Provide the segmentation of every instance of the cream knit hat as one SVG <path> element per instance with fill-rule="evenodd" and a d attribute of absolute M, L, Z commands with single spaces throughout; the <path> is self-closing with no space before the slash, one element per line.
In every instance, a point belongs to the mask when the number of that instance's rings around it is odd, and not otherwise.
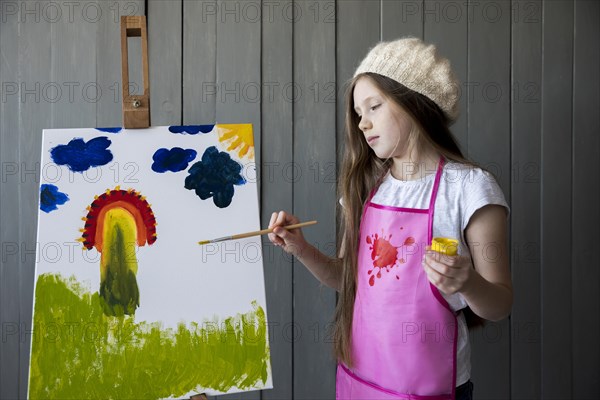
<path fill-rule="evenodd" d="M 394 79 L 410 89 L 427 97 L 438 105 L 452 123 L 458 116 L 459 83 L 451 68 L 449 60 L 439 55 L 435 46 L 413 37 L 407 37 L 390 42 L 381 42 L 371 49 L 354 74 L 356 76 L 361 73 L 369 72 L 376 73 Z"/>

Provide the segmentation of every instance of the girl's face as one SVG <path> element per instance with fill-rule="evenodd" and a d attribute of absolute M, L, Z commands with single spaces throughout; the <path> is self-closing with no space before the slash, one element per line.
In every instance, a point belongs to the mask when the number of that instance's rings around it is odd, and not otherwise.
<path fill-rule="evenodd" d="M 395 158 L 404 159 L 408 157 L 407 151 L 409 142 L 409 135 L 413 126 L 412 120 L 404 110 L 393 101 L 385 96 L 373 83 L 369 77 L 361 77 L 356 83 L 353 94 L 354 108 L 359 117 L 359 129 L 363 132 L 365 140 L 380 159 Z"/>

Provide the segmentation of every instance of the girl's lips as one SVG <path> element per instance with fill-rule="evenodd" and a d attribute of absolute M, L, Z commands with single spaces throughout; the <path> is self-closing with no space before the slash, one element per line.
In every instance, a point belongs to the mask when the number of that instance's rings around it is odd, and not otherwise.
<path fill-rule="evenodd" d="M 378 138 L 380 137 L 378 136 L 372 136 L 367 139 L 368 143 L 371 143 Z"/>

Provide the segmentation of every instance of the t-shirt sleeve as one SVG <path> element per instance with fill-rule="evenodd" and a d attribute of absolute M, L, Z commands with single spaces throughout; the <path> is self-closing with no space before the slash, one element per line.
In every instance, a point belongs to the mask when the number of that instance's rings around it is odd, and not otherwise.
<path fill-rule="evenodd" d="M 468 173 L 463 182 L 463 192 L 464 200 L 462 203 L 462 231 L 464 232 L 471 218 L 476 211 L 487 205 L 499 205 L 504 207 L 507 211 L 507 217 L 510 212 L 510 209 L 503 193 L 494 176 L 488 172 L 478 168 L 473 168 Z"/>

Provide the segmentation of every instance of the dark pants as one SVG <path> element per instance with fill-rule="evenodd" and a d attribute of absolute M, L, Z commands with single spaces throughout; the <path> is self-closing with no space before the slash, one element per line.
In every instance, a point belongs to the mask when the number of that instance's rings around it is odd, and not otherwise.
<path fill-rule="evenodd" d="M 473 384 L 470 380 L 457 387 L 455 393 L 456 394 L 455 399 L 458 400 L 472 400 L 473 398 Z"/>

